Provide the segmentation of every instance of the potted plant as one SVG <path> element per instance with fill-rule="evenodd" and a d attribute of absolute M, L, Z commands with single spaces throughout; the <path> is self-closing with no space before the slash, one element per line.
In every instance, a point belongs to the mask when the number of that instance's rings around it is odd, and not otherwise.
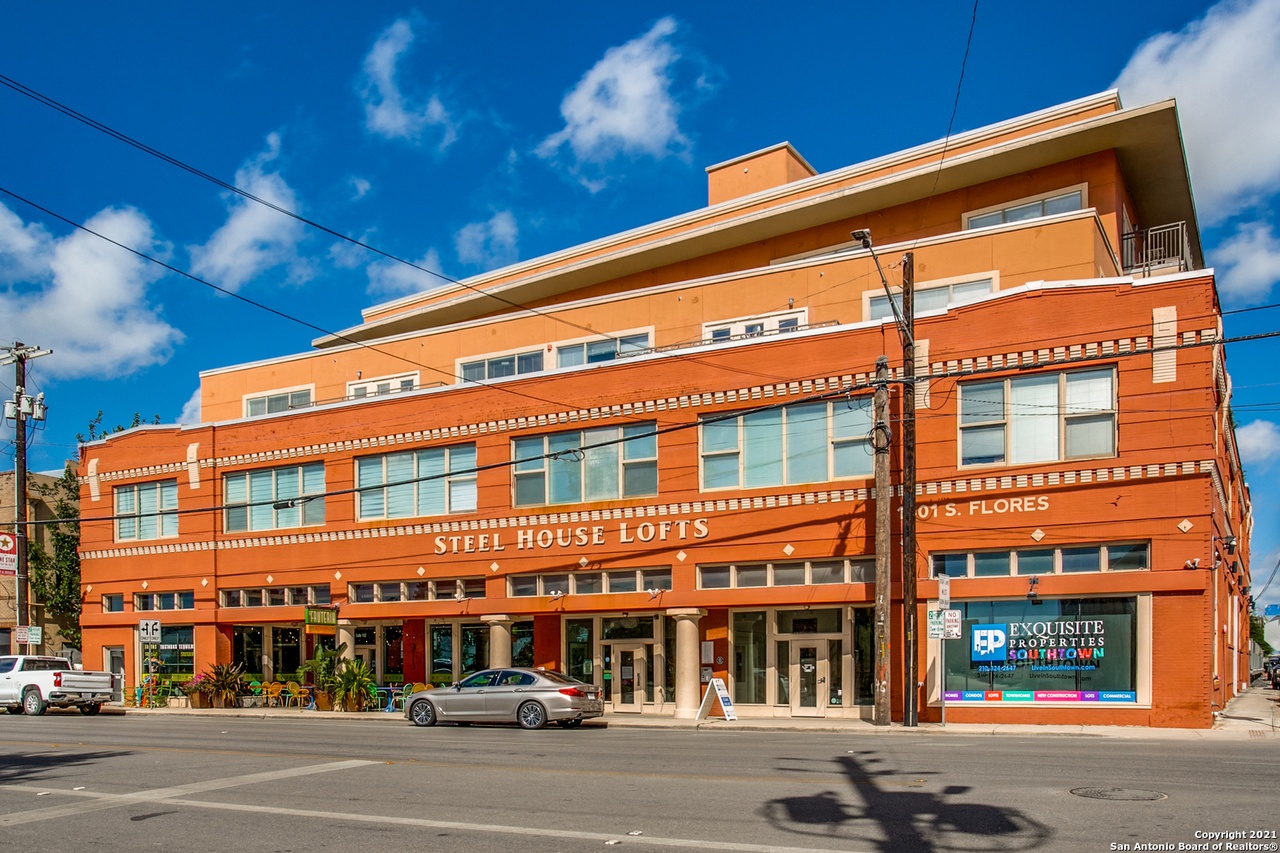
<path fill-rule="evenodd" d="M 342 705 L 347 711 L 362 711 L 366 705 L 377 705 L 378 698 L 374 671 L 362 660 L 342 660 L 337 670 L 332 695 L 334 706 Z"/>
<path fill-rule="evenodd" d="M 206 670 L 200 683 L 200 691 L 206 694 L 211 700 L 213 707 L 235 707 L 244 685 L 244 674 L 240 664 L 213 664 Z"/>
<path fill-rule="evenodd" d="M 312 658 L 304 662 L 298 669 L 300 675 L 308 674 L 312 677 L 315 693 L 315 705 L 317 710 L 330 710 L 333 706 L 333 692 L 336 685 L 338 671 L 341 666 L 342 655 L 347 645 L 343 643 L 334 648 L 317 647 Z"/>
<path fill-rule="evenodd" d="M 182 684 L 179 688 L 184 695 L 187 706 L 194 708 L 205 708 L 209 707 L 208 697 L 203 688 L 205 673 L 197 673 L 189 680 Z M 171 704 L 177 700 L 171 699 Z"/>

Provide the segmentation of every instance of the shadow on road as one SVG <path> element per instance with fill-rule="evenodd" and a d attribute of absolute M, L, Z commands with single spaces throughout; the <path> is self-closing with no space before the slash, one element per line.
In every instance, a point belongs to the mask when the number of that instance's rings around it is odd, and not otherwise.
<path fill-rule="evenodd" d="M 6 752 L 0 760 L 0 785 L 10 785 L 28 782 L 45 781 L 50 777 L 65 775 L 67 771 L 81 765 L 92 764 L 131 754 L 125 751 L 70 751 L 52 750 L 39 752 Z"/>
<path fill-rule="evenodd" d="M 795 834 L 857 843 L 889 853 L 940 853 L 944 851 L 988 851 L 992 853 L 1032 850 L 1043 845 L 1051 837 L 1051 830 L 1016 809 L 956 800 L 971 790 L 966 786 L 948 786 L 935 793 L 924 789 L 925 780 L 897 770 L 874 768 L 881 761 L 870 751 L 833 759 L 853 788 L 853 798 L 829 789 L 812 795 L 780 798 L 766 802 L 759 811 L 775 828 Z"/>

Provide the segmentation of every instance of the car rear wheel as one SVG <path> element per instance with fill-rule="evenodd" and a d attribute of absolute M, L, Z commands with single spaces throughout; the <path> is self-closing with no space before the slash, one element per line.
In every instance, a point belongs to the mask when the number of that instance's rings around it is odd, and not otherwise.
<path fill-rule="evenodd" d="M 101 703 L 91 703 L 89 704 L 79 706 L 79 710 L 82 715 L 91 716 L 99 714 L 101 710 Z"/>
<path fill-rule="evenodd" d="M 558 721 L 558 725 L 563 728 L 570 729 L 577 728 L 582 725 L 582 719 L 570 719 Z"/>
<path fill-rule="evenodd" d="M 23 712 L 29 715 L 35 716 L 42 715 L 46 709 L 46 704 L 41 697 L 37 688 L 28 688 L 23 695 Z"/>
<path fill-rule="evenodd" d="M 545 709 L 538 702 L 531 701 L 521 704 L 517 711 L 517 719 L 522 728 L 529 729 L 539 729 L 545 726 L 547 721 Z"/>
<path fill-rule="evenodd" d="M 415 702 L 411 705 L 410 712 L 410 719 L 416 726 L 423 727 L 433 726 L 436 722 L 436 713 L 434 707 L 430 701 L 423 699 Z"/>

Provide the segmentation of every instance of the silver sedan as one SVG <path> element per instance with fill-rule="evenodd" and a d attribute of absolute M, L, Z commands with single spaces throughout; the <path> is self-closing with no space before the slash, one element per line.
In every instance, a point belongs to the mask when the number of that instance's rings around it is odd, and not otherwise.
<path fill-rule="evenodd" d="M 600 688 L 553 670 L 517 668 L 480 670 L 451 686 L 420 691 L 412 694 L 404 705 L 406 717 L 417 726 L 430 726 L 438 722 L 454 722 L 462 724 L 477 722 L 517 722 L 525 729 L 539 729 L 551 720 L 566 728 L 578 727 L 586 719 L 601 716 L 603 712 Z"/>

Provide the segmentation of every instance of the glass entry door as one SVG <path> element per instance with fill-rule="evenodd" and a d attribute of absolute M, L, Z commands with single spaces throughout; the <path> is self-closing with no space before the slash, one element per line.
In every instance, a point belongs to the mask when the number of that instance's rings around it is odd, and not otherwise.
<path fill-rule="evenodd" d="M 793 716 L 824 716 L 829 702 L 829 680 L 826 641 L 804 641 L 791 641 L 790 684 L 791 711 Z"/>
<path fill-rule="evenodd" d="M 645 703 L 652 700 L 653 681 L 650 666 L 652 643 L 637 643 L 613 642 L 612 647 L 610 676 L 613 711 L 638 713 L 642 711 Z"/>

